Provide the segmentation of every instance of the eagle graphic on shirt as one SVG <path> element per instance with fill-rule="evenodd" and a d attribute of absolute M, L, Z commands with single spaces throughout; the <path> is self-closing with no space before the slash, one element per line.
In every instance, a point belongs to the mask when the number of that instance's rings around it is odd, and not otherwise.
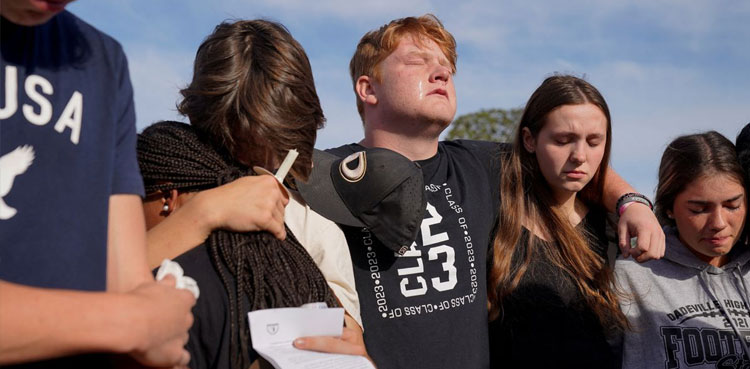
<path fill-rule="evenodd" d="M 18 147 L 14 150 L 0 157 L 0 220 L 6 220 L 11 218 L 17 213 L 16 209 L 6 204 L 3 198 L 11 191 L 16 176 L 24 173 L 32 163 L 35 157 L 33 147 L 28 145 L 24 145 Z"/>

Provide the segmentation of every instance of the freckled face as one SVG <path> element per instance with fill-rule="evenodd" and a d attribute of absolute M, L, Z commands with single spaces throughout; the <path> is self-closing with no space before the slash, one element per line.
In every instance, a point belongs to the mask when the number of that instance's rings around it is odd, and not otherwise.
<path fill-rule="evenodd" d="M 726 174 L 705 175 L 688 184 L 684 190 L 676 196 L 672 211 L 668 213 L 675 221 L 681 242 L 689 248 L 697 256 L 710 264 L 717 266 L 723 265 L 724 261 L 722 257 L 730 251 L 739 238 L 745 222 L 746 208 L 745 192 L 743 186 L 732 177 Z"/>
<path fill-rule="evenodd" d="M 535 138 L 527 128 L 523 128 L 524 144 L 527 151 L 535 153 L 541 171 L 545 179 L 558 198 L 566 198 L 582 190 L 589 182 L 599 168 L 604 155 L 607 137 L 607 121 L 606 117 L 600 108 L 593 104 L 588 103 L 573 105 L 563 105 L 553 110 L 547 115 L 544 125 Z"/>
<path fill-rule="evenodd" d="M 452 121 L 456 111 L 456 97 L 451 65 L 439 46 L 432 40 L 422 39 L 418 44 L 412 36 L 406 36 L 401 39 L 397 48 L 377 66 L 381 81 L 372 81 L 379 107 L 393 116 L 431 123 L 437 123 L 444 128 Z"/>

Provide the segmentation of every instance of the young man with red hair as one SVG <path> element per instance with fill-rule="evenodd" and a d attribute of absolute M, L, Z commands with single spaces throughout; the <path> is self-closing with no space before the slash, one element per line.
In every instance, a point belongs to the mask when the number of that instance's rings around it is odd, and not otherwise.
<path fill-rule="evenodd" d="M 359 293 L 367 350 L 379 368 L 427 367 L 432 368 L 487 368 L 489 364 L 486 264 L 494 221 L 497 217 L 499 177 L 498 158 L 501 147 L 497 143 L 470 141 L 439 141 L 439 136 L 450 124 L 456 114 L 456 95 L 453 77 L 456 71 L 455 40 L 434 15 L 396 19 L 377 30 L 368 32 L 361 40 L 349 65 L 359 112 L 364 125 L 364 139 L 358 143 L 327 150 L 341 158 L 372 147 L 389 149 L 417 163 L 423 174 L 426 206 L 416 239 L 399 252 L 384 246 L 376 232 L 366 228 L 343 226 L 352 256 L 357 289 Z M 649 207 L 631 205 L 620 219 L 621 247 L 629 234 L 638 235 L 638 247 L 631 252 L 640 260 L 663 255 L 663 243 L 663 234 Z M 609 210 L 613 209 L 617 198 L 633 189 L 610 171 L 605 196 Z M 335 352 L 337 342 L 318 338 L 299 341 L 297 347 Z M 326 216 L 326 209 L 316 209 L 311 202 L 313 209 Z"/>

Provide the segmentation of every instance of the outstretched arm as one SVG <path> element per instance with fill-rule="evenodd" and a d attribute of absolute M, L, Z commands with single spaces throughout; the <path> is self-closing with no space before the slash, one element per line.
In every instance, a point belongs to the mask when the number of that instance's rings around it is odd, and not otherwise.
<path fill-rule="evenodd" d="M 262 175 L 243 177 L 222 186 L 200 192 L 147 233 L 148 255 L 148 264 L 152 269 L 158 267 L 164 258 L 171 259 L 189 250 L 205 241 L 214 229 L 227 229 L 240 232 L 267 230 L 280 239 L 285 239 L 284 208 L 289 201 L 273 176 Z"/>
<path fill-rule="evenodd" d="M 648 206 L 640 203 L 634 203 L 627 207 L 619 219 L 617 228 L 618 232 L 618 244 L 624 257 L 633 256 L 637 261 L 642 262 L 653 259 L 659 259 L 664 255 L 665 245 L 665 236 L 658 221 L 653 212 Z M 617 214 L 616 203 L 620 196 L 637 191 L 620 177 L 615 171 L 610 168 L 607 173 L 605 180 L 604 193 L 604 204 L 608 211 Z M 630 239 L 637 236 L 637 244 L 634 248 L 630 246 Z"/>
<path fill-rule="evenodd" d="M 0 336 L 0 365 L 33 361 L 90 352 L 130 353 L 145 365 L 163 366 L 186 365 L 189 358 L 182 347 L 193 318 L 189 311 L 195 301 L 189 292 L 176 289 L 174 279 L 170 277 L 159 283 L 147 283 L 128 293 L 90 292 L 36 288 L 0 281 L 0 295 L 4 301 L 0 305 L 0 325 L 2 329 Z M 178 344 L 164 345 L 168 341 L 182 342 Z"/>
<path fill-rule="evenodd" d="M 115 194 L 110 197 L 109 206 L 107 254 L 107 291 L 139 294 L 139 286 L 147 288 L 156 284 L 146 261 L 146 235 L 142 204 L 139 196 L 128 194 Z M 136 361 L 147 365 L 164 364 L 171 365 L 186 364 L 190 354 L 184 349 L 188 330 L 192 324 L 191 308 L 195 302 L 193 298 L 171 301 L 165 300 L 166 296 L 153 296 L 152 305 L 163 307 L 150 313 L 155 314 L 159 322 L 148 322 L 146 326 L 140 328 L 134 324 L 133 330 L 142 330 L 146 335 L 133 350 L 127 351 Z M 177 292 L 174 288 L 174 282 L 167 285 Z M 174 305 L 169 307 L 163 304 Z M 148 315 L 148 311 L 143 312 Z"/>
<path fill-rule="evenodd" d="M 0 328 L 0 365 L 40 360 L 68 355 L 95 352 L 128 353 L 145 365 L 164 366 L 185 365 L 189 356 L 183 348 L 192 319 L 190 310 L 195 301 L 189 292 L 175 289 L 172 277 L 158 283 L 153 281 L 145 264 L 145 237 L 139 197 L 134 195 L 112 195 L 110 199 L 110 209 L 108 249 L 108 292 L 88 292 L 31 287 L 0 281 Z"/>

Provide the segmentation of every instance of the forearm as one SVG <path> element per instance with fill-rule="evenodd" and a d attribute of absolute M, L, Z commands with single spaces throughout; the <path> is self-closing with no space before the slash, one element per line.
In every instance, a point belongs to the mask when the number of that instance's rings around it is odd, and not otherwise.
<path fill-rule="evenodd" d="M 616 205 L 618 198 L 624 194 L 637 191 L 631 186 L 610 167 L 609 166 L 605 180 L 603 194 L 603 204 L 608 212 L 616 213 Z"/>
<path fill-rule="evenodd" d="M 134 349 L 138 338 L 133 329 L 138 314 L 133 314 L 132 303 L 128 296 L 122 294 L 45 289 L 29 287 L 0 281 L 0 365 L 20 362 L 33 361 L 86 352 L 105 352 L 126 353 Z"/>
<path fill-rule="evenodd" d="M 618 198 L 627 193 L 638 192 L 616 173 L 610 168 L 605 179 L 603 198 L 604 205 L 607 210 L 619 216 L 617 228 L 618 238 L 618 245 L 624 257 L 633 256 L 640 262 L 660 258 L 664 255 L 665 245 L 665 237 L 660 225 L 649 205 L 644 205 L 639 202 L 635 202 L 621 213 L 616 209 Z"/>
<path fill-rule="evenodd" d="M 120 194 L 110 196 L 109 205 L 107 254 L 107 291 L 124 292 L 129 291 L 143 283 L 153 280 L 146 259 L 146 247 L 145 224 L 140 196 L 135 195 Z"/>
<path fill-rule="evenodd" d="M 210 234 L 215 226 L 215 215 L 205 200 L 205 194 L 211 190 L 198 193 L 195 197 L 173 212 L 160 223 L 147 232 L 147 259 L 149 267 L 153 269 L 159 266 L 163 259 L 172 259 L 203 243 Z"/>
<path fill-rule="evenodd" d="M 282 240 L 286 237 L 284 223 L 284 208 L 288 202 L 286 195 L 281 189 L 276 179 L 271 176 L 262 175 L 243 177 L 224 185 L 197 193 L 194 197 L 175 210 L 158 225 L 149 230 L 147 234 L 147 257 L 149 266 L 154 269 L 166 258 L 173 258 L 204 242 L 214 229 L 226 229 L 238 232 L 246 232 L 263 230 L 268 231 Z"/>

